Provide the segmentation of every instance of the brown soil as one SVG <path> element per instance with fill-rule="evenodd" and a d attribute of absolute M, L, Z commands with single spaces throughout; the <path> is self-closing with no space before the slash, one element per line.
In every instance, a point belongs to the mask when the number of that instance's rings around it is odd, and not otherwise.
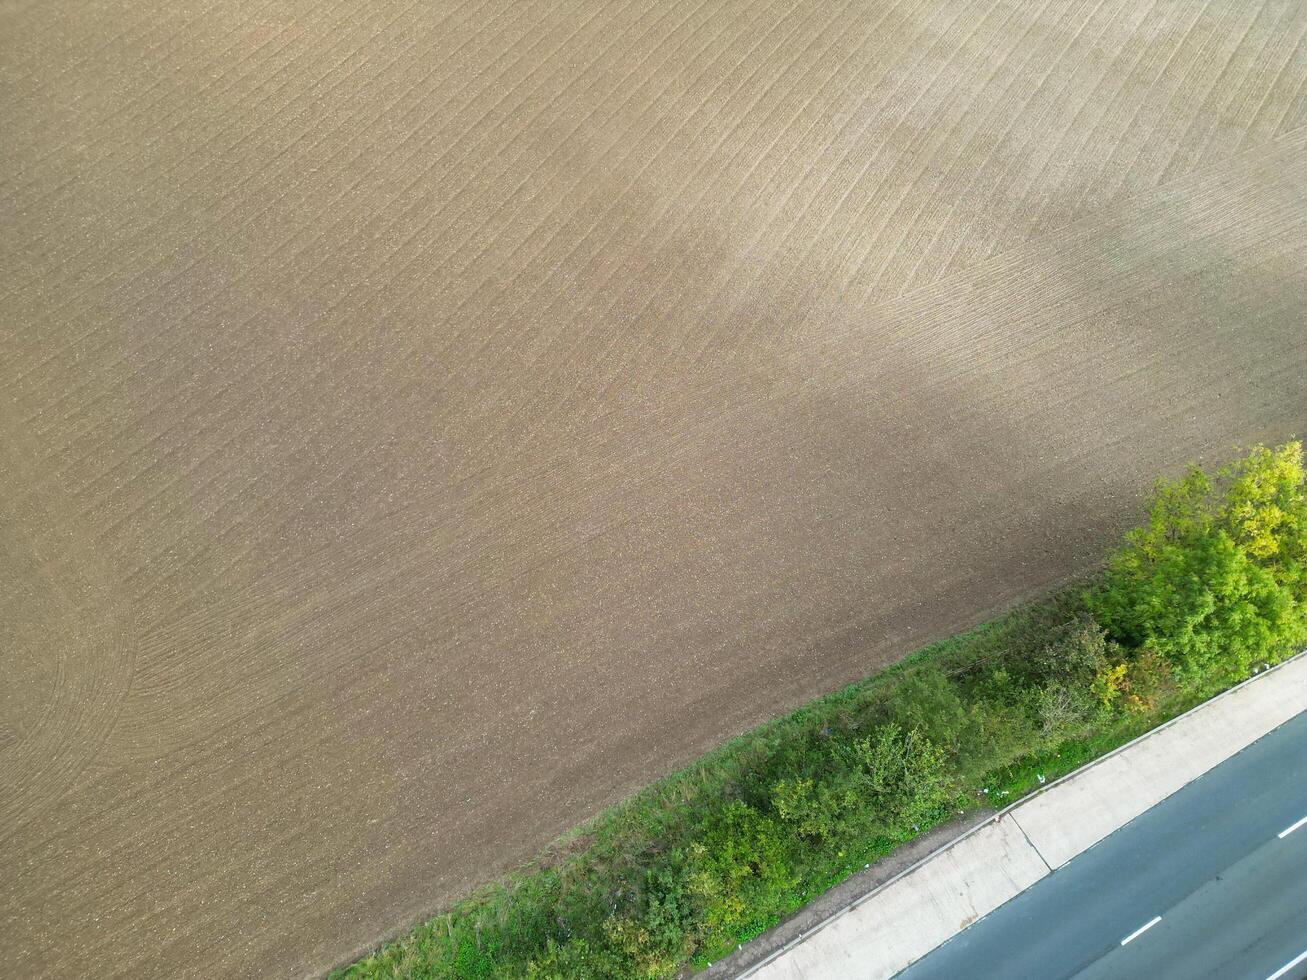
<path fill-rule="evenodd" d="M 541 849 L 557 833 L 743 728 L 873 669 L 1095 561 L 1157 472 L 1307 430 L 1307 4 L 1285 2 L 634 0 L 282 0 L 0 2 L 0 605 L 0 927 L 7 969 L 24 976 L 274 976 L 321 971 Z"/>

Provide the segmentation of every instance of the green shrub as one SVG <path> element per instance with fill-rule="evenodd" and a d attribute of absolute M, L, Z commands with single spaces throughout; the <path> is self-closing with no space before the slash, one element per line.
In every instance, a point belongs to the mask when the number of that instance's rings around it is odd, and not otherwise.
<path fill-rule="evenodd" d="M 1085 610 L 1080 610 L 1065 621 L 1049 625 L 1047 639 L 1024 658 L 1026 684 L 1080 688 L 1094 675 L 1110 653 L 1110 642 L 1103 627 Z"/>
<path fill-rule="evenodd" d="M 1084 729 L 1095 716 L 1097 707 L 1091 693 L 1083 686 L 1051 685 L 1040 689 L 1035 694 L 1033 707 L 1038 737 L 1042 743 L 1048 744 L 1074 737 Z"/>
<path fill-rule="evenodd" d="M 741 801 L 732 801 L 724 805 L 707 823 L 703 833 L 688 849 L 688 890 L 698 901 L 701 912 L 701 945 L 712 946 L 730 942 L 740 928 L 758 919 L 763 910 L 775 907 L 778 897 L 798 882 L 788 855 L 789 836 L 779 820 L 759 812 Z"/>
<path fill-rule="evenodd" d="M 858 767 L 858 774 L 865 780 L 867 791 L 864 803 L 880 815 L 880 819 L 891 827 L 901 827 L 924 820 L 936 810 L 948 796 L 944 751 L 936 746 L 917 729 L 905 732 L 895 724 L 882 726 L 873 736 L 855 741 L 852 753 Z"/>
<path fill-rule="evenodd" d="M 942 752 L 954 767 L 971 776 L 987 767 L 984 731 L 986 720 L 979 708 L 981 699 L 973 696 L 976 692 L 957 682 L 937 666 L 926 664 L 908 674 L 888 694 L 883 715 L 885 723 L 903 731 L 916 733 Z M 991 685 L 994 679 L 991 671 L 985 678 Z"/>
<path fill-rule="evenodd" d="M 690 933 L 696 918 L 680 855 L 673 855 L 671 866 L 647 870 L 643 892 L 633 908 L 621 915 L 610 917 L 604 924 L 604 936 L 629 966 L 628 975 L 652 978 L 669 976 L 693 949 L 693 939 Z"/>
<path fill-rule="evenodd" d="M 781 822 L 799 839 L 817 844 L 833 844 L 878 831 L 894 834 L 930 818 L 951 795 L 944 752 L 916 729 L 905 733 L 897 724 L 891 723 L 878 727 L 871 736 L 833 743 L 823 777 L 780 780 L 772 789 L 772 805 Z"/>
<path fill-rule="evenodd" d="M 846 831 L 845 824 L 849 814 L 860 802 L 854 779 L 827 779 L 818 783 L 812 777 L 777 781 L 772 792 L 772 802 L 778 816 L 799 837 L 812 842 L 827 843 L 840 839 Z"/>

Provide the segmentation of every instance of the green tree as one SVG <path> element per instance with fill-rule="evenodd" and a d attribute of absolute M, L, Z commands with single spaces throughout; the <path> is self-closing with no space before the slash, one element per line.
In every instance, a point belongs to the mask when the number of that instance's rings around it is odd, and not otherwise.
<path fill-rule="evenodd" d="M 1113 556 L 1102 584 L 1090 597 L 1090 605 L 1112 638 L 1135 650 L 1153 650 L 1170 663 L 1178 678 L 1199 689 L 1220 686 L 1247 673 L 1254 663 L 1277 656 L 1307 638 L 1307 509 L 1301 443 L 1292 442 L 1276 449 L 1257 447 L 1243 459 L 1219 472 L 1216 484 L 1196 465 L 1179 481 L 1158 483 L 1146 525 L 1130 534 L 1124 547 Z"/>

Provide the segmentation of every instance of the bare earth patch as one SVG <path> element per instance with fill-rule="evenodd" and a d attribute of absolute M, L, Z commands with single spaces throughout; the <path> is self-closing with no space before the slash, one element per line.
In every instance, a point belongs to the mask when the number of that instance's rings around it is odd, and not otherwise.
<path fill-rule="evenodd" d="M 278 975 L 323 971 L 536 852 L 567 827 L 749 725 L 871 670 L 1089 565 L 1137 509 L 1157 470 L 1304 432 L 1307 405 L 1307 5 L 1275 3 L 707 1 L 50 2 L 0 5 L 0 651 L 0 928 L 10 969 L 22 975 Z"/>

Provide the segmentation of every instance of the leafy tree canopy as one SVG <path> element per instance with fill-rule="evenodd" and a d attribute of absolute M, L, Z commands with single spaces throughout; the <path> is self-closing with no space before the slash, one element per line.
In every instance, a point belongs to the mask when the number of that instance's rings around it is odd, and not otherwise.
<path fill-rule="evenodd" d="M 1260 657 L 1307 639 L 1307 513 L 1302 444 L 1293 441 L 1276 449 L 1257 447 L 1241 460 L 1219 471 L 1215 481 L 1195 465 L 1179 481 L 1157 483 L 1146 525 L 1129 535 L 1126 544 L 1113 556 L 1101 587 L 1089 599 L 1096 616 L 1112 637 L 1130 649 L 1154 651 L 1168 660 L 1179 677 L 1215 688 L 1244 675 Z"/>

